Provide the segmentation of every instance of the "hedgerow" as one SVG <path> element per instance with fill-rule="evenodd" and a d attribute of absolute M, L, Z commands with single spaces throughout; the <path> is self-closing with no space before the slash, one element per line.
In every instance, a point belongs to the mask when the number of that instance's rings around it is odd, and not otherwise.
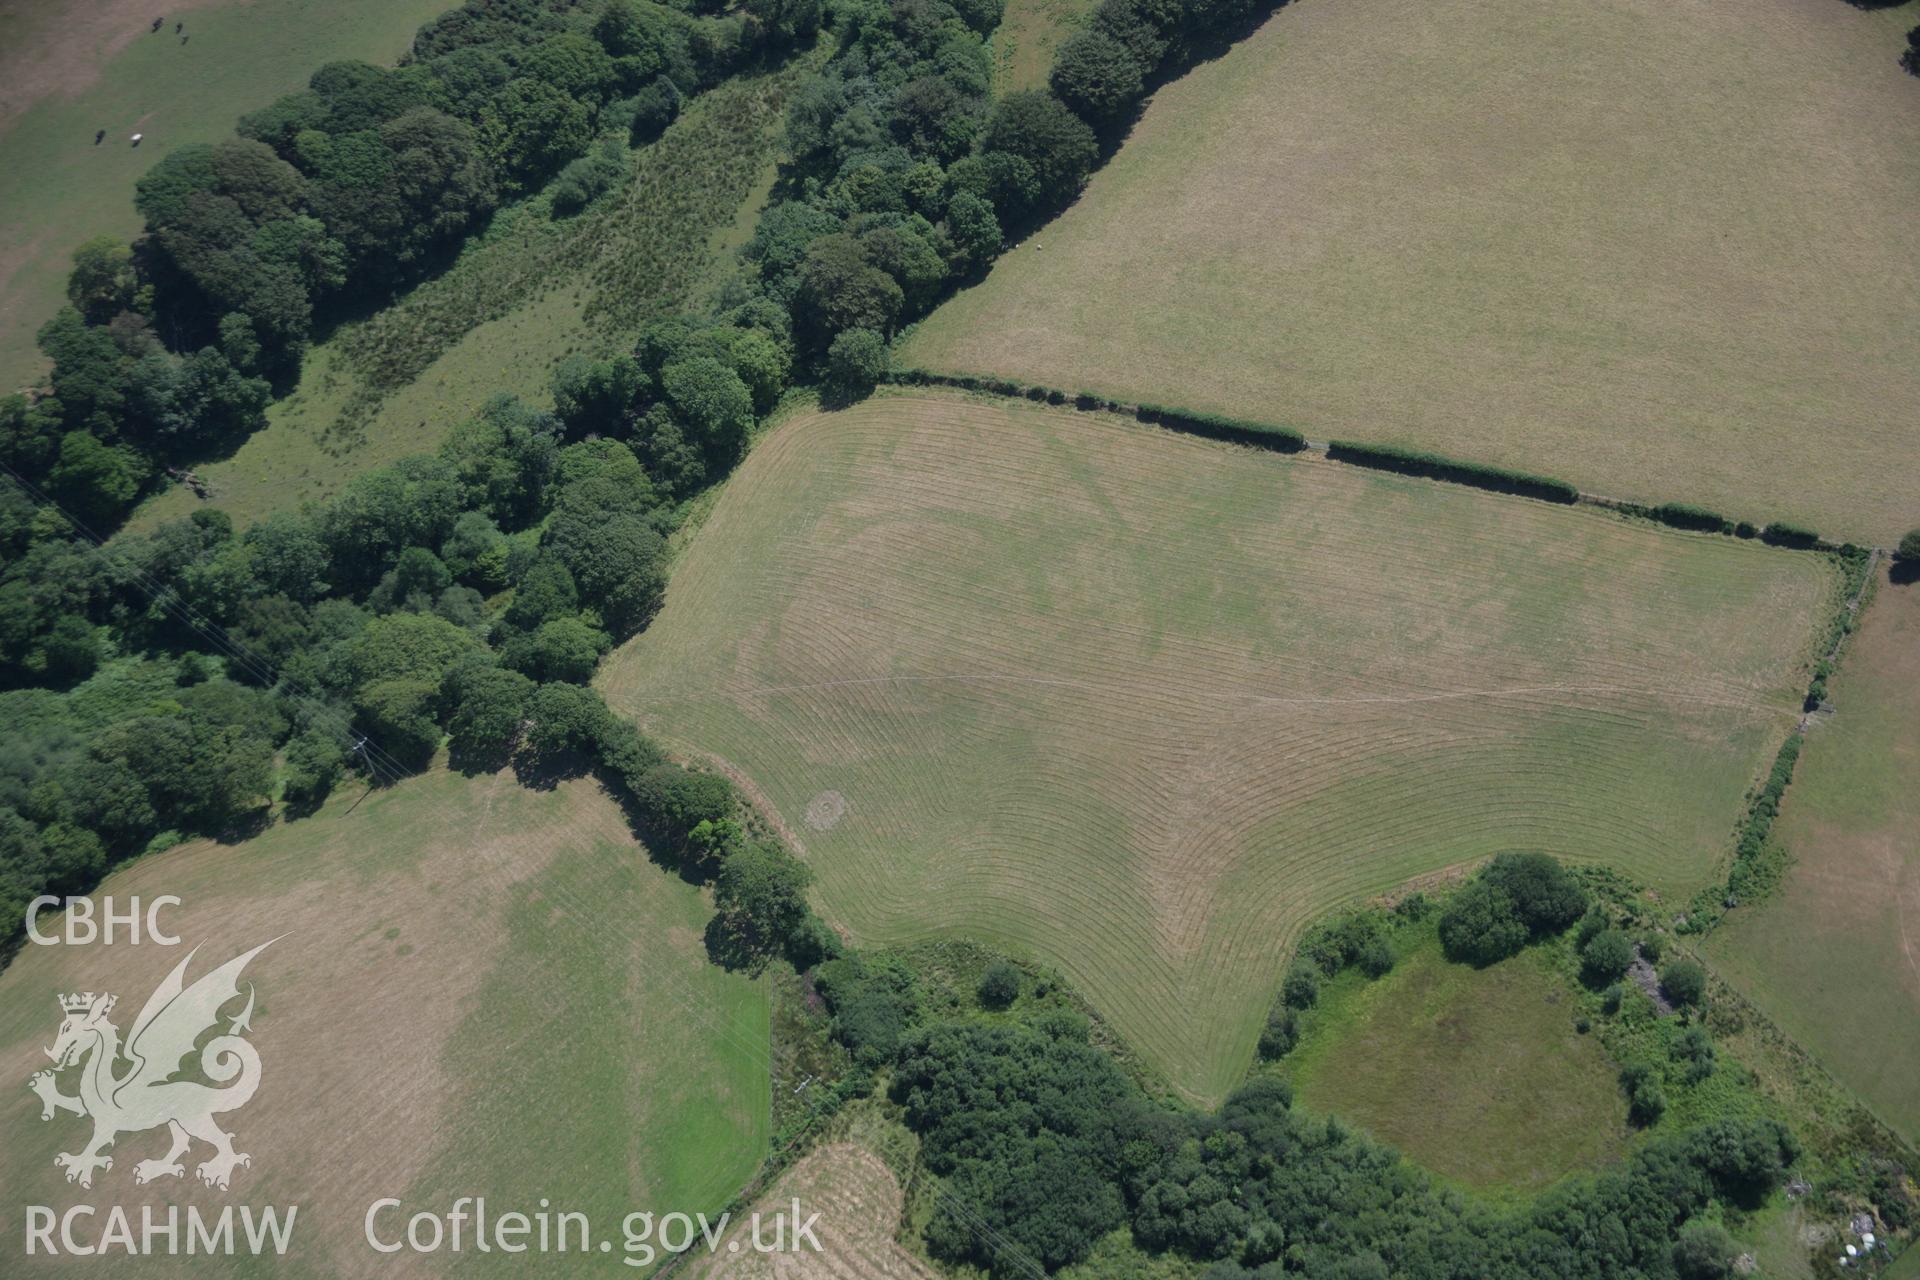
<path fill-rule="evenodd" d="M 1690 903 L 1681 928 L 1690 933 L 1710 930 L 1733 905 L 1754 903 L 1779 885 L 1788 855 L 1771 836 L 1773 823 L 1793 772 L 1804 738 L 1797 729 L 1781 744 L 1765 781 L 1755 793 L 1736 828 L 1733 858 L 1726 883 L 1701 889 Z M 1842 645 L 1857 623 L 1858 611 L 1872 585 L 1867 574 L 1872 558 L 1859 548 L 1849 546 L 1831 556 L 1840 572 L 1836 604 L 1815 641 L 1819 656 L 1813 664 L 1803 706 L 1810 713 L 1821 706 Z"/>
<path fill-rule="evenodd" d="M 1772 545 L 1802 549 L 1811 549 L 1819 543 L 1819 536 L 1815 531 L 1789 522 L 1775 521 L 1766 525 L 1759 534 L 1762 540 Z"/>
<path fill-rule="evenodd" d="M 1137 419 L 1184 433 L 1284 452 L 1296 452 L 1305 448 L 1307 442 L 1304 434 L 1294 429 L 1228 417 L 1222 415 L 1173 409 L 1157 405 L 1141 404 L 1134 411 Z"/>
<path fill-rule="evenodd" d="M 1490 490 L 1565 504 L 1578 502 L 1579 489 L 1564 481 L 1500 467 L 1461 461 L 1428 451 L 1385 445 L 1336 440 L 1329 443 L 1328 457 L 1373 469 L 1438 479 Z"/>
<path fill-rule="evenodd" d="M 1773 887 L 1778 880 L 1777 850 L 1768 842 L 1783 797 L 1791 781 L 1804 738 L 1797 732 L 1790 734 L 1778 750 L 1767 777 L 1751 799 L 1736 831 L 1733 861 L 1725 887 L 1708 886 L 1696 895 L 1680 928 L 1687 932 L 1704 932 L 1717 923 L 1724 911 Z"/>
<path fill-rule="evenodd" d="M 1804 738 L 1797 733 L 1789 736 L 1780 746 L 1767 778 L 1751 803 L 1736 840 L 1735 859 L 1749 858 L 1757 855 L 1768 836 L 1778 813 L 1780 802 L 1791 780 Z"/>
<path fill-rule="evenodd" d="M 1717 512 L 1696 505 L 1678 502 L 1661 504 L 1651 509 L 1649 513 L 1656 520 L 1677 528 L 1718 533 L 1734 532 L 1734 524 Z"/>

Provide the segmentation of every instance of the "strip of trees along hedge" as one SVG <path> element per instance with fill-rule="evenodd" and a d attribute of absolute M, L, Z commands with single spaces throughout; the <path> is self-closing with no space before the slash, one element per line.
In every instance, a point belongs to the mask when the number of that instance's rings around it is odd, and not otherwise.
<path fill-rule="evenodd" d="M 86 891 L 119 860 L 192 834 L 240 833 L 263 820 L 276 792 L 292 818 L 312 811 L 352 769 L 382 784 L 424 767 L 445 737 L 456 769 L 514 768 L 529 781 L 599 770 L 657 856 L 716 884 L 715 956 L 752 967 L 783 949 L 804 964 L 824 933 L 805 909 L 806 870 L 776 843 L 749 837 L 736 791 L 723 777 L 678 768 L 586 685 L 601 655 L 652 617 L 665 584 L 665 541 L 681 509 L 620 440 L 566 441 L 563 420 L 503 396 L 454 431 L 439 451 L 358 476 L 337 500 L 306 512 L 276 514 L 240 533 L 215 509 L 97 548 L 76 540 L 35 542 L 7 583 L 9 620 L 42 608 L 68 610 L 42 654 L 44 686 L 0 692 L 10 731 L 0 751 L 0 921 L 15 934 L 31 896 Z"/>
<path fill-rule="evenodd" d="M 1308 445 L 1304 434 L 1291 428 L 1210 413 L 1169 408 L 1151 404 L 1134 405 L 1084 392 L 1070 393 L 1055 388 L 1033 385 L 1025 386 L 1007 380 L 960 374 L 943 374 L 921 369 L 903 369 L 887 372 L 886 380 L 897 385 L 937 385 L 984 392 L 1058 406 L 1070 404 L 1078 410 L 1129 413 L 1141 421 L 1185 433 L 1282 452 L 1298 452 Z"/>
<path fill-rule="evenodd" d="M 1493 466 L 1460 461 L 1430 452 L 1394 446 L 1335 440 L 1330 442 L 1328 453 L 1331 458 L 1357 465 L 1404 474 L 1435 478 L 1476 487 L 1568 504 L 1578 501 L 1579 491 L 1573 485 L 1551 478 Z"/>
<path fill-rule="evenodd" d="M 1817 531 L 1789 522 L 1775 521 L 1760 527 L 1746 521 L 1733 520 L 1709 508 L 1687 503 L 1667 503 L 1651 507 L 1628 504 L 1622 508 L 1676 528 L 1725 534 L 1747 539 L 1758 538 L 1771 545 L 1799 549 L 1814 549 L 1821 543 Z"/>

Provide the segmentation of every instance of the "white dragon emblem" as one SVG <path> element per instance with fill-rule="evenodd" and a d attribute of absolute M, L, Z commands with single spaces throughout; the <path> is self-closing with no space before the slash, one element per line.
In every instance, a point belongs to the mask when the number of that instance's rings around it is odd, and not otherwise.
<path fill-rule="evenodd" d="M 117 1027 L 108 1020 L 118 997 L 90 992 L 59 997 L 63 1018 L 55 1044 L 45 1051 L 55 1065 L 32 1076 L 28 1087 L 41 1098 L 43 1122 L 64 1111 L 93 1119 L 93 1137 L 81 1151 L 54 1157 L 69 1181 L 90 1188 L 95 1169 L 112 1169 L 112 1158 L 104 1154 L 120 1134 L 167 1126 L 172 1145 L 163 1158 L 142 1160 L 134 1167 L 137 1184 L 185 1173 L 180 1161 L 196 1138 L 214 1147 L 214 1155 L 196 1168 L 199 1179 L 211 1187 L 226 1190 L 235 1167 L 250 1165 L 251 1156 L 235 1151 L 231 1136 L 212 1117 L 241 1108 L 253 1097 L 262 1076 L 259 1054 L 241 1035 L 249 1029 L 255 1001 L 250 983 L 244 1010 L 199 1050 L 198 1063 L 203 1074 L 223 1087 L 173 1078 L 204 1032 L 217 1027 L 221 1007 L 239 995 L 238 978 L 245 966 L 277 938 L 241 955 L 185 986 L 184 975 L 197 947 L 156 988 L 133 1023 L 123 1051 Z M 60 1093 L 55 1075 L 77 1065 L 81 1071 L 77 1096 Z M 123 1056 L 131 1064 L 121 1075 L 114 1072 Z"/>

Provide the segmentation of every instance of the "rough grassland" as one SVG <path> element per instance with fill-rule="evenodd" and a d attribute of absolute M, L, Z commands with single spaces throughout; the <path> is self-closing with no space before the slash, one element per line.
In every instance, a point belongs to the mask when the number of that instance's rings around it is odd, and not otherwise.
<path fill-rule="evenodd" d="M 552 367 L 570 353 L 604 355 L 630 348 L 646 321 L 686 306 L 710 279 L 717 260 L 737 247 L 736 228 L 752 222 L 771 185 L 767 172 L 791 70 L 735 79 L 700 96 L 660 139 L 636 150 L 621 190 L 573 218 L 550 219 L 543 196 L 496 215 L 487 233 L 469 246 L 454 266 L 364 321 L 316 345 L 306 358 L 299 388 L 269 409 L 268 424 L 226 458 L 195 468 L 221 506 L 242 526 L 274 511 L 329 497 L 360 472 L 436 447 L 447 430 L 499 393 L 547 404 Z M 200 502 L 186 486 L 174 486 L 143 503 L 128 523 L 135 530 L 189 514 Z"/>
<path fill-rule="evenodd" d="M 243 527 L 272 513 L 331 498 L 355 475 L 437 447 L 446 432 L 497 393 L 546 402 L 554 364 L 572 348 L 599 354 L 607 346 L 586 332 L 576 298 L 555 293 L 476 326 L 406 386 L 386 397 L 371 420 L 347 439 L 333 429 L 357 382 L 332 343 L 319 344 L 305 359 L 301 387 L 269 408 L 267 425 L 227 457 L 193 468 L 214 489 L 212 502 Z M 143 502 L 127 520 L 129 531 L 146 531 L 167 520 L 183 518 L 205 504 L 184 485 L 173 485 Z"/>
<path fill-rule="evenodd" d="M 1570 1174 L 1605 1166 L 1625 1153 L 1629 1137 L 1614 1065 L 1594 1037 L 1577 1035 L 1564 983 L 1541 954 L 1532 951 L 1484 970 L 1448 963 L 1431 943 L 1418 949 L 1387 977 L 1371 984 L 1352 971 L 1324 993 L 1306 1037 L 1287 1060 L 1302 1105 L 1345 1118 L 1439 1174 L 1481 1191 L 1532 1193 Z"/>
<path fill-rule="evenodd" d="M 1389 441 L 1562 476 L 1586 488 L 1641 500 L 1688 500 L 1886 545 L 1920 517 L 1920 361 L 1920 118 L 1920 84 L 1897 64 L 1913 8 L 1866 13 L 1834 0 L 1605 0 L 1570 6 L 1551 0 L 1301 0 L 1225 56 L 1166 87 L 1075 208 L 1000 261 L 988 281 L 936 311 L 906 349 L 911 363 L 1288 423 L 1321 437 Z"/>
<path fill-rule="evenodd" d="M 1702 883 L 1726 847 L 1742 793 L 1792 724 L 1810 626 L 1834 588 L 1818 558 L 1314 460 L 1280 458 L 1067 411 L 927 394 L 885 396 L 840 414 L 798 416 L 759 442 L 676 567 L 662 616 L 603 668 L 608 698 L 680 747 L 726 761 L 805 847 L 825 911 L 862 941 L 887 944 L 952 933 L 1032 951 L 1056 964 L 1177 1084 L 1202 1097 L 1222 1094 L 1246 1064 L 1281 961 L 1300 928 L 1328 908 L 1502 849 L 1535 847 L 1614 864 L 1671 893 Z"/>
<path fill-rule="evenodd" d="M 7 67 L 15 57 L 60 64 L 59 81 L 68 91 L 27 100 L 46 90 L 38 76 L 7 99 L 7 110 L 21 108 L 0 133 L 0 393 L 36 378 L 45 366 L 34 345 L 34 334 L 62 302 L 72 249 L 97 234 L 129 239 L 142 228 L 132 203 L 134 182 L 172 148 L 229 137 L 237 117 L 299 87 L 324 62 L 348 57 L 389 64 L 407 48 L 418 25 L 453 5 L 450 0 L 254 0 L 175 11 L 164 5 L 54 5 L 33 0 L 0 31 L 23 30 L 31 41 L 25 47 L 1 40 L 0 82 L 17 83 Z M 80 8 L 106 10 L 134 34 L 125 40 Z M 166 14 L 162 32 L 148 35 L 151 20 Z M 188 43 L 172 33 L 175 21 L 185 21 Z M 137 150 L 126 141 L 135 130 L 147 135 Z M 109 136 L 96 148 L 93 135 L 103 127 Z"/>
<path fill-rule="evenodd" d="M 365 1207 L 385 1195 L 444 1210 L 460 1195 L 486 1194 L 499 1207 L 534 1209 L 542 1195 L 611 1227 L 635 1205 L 716 1210 L 750 1178 L 768 1135 L 766 985 L 722 972 L 706 960 L 699 935 L 707 912 L 698 891 L 655 867 L 629 838 L 617 808 L 590 782 L 531 793 L 504 775 L 469 780 L 439 771 L 351 805 L 353 796 L 237 847 L 198 843 L 142 861 L 108 879 L 102 894 L 179 895 L 186 905 L 171 915 L 185 946 L 29 947 L 0 978 L 0 1180 L 13 1202 L 0 1211 L 11 1245 L 20 1241 L 19 1205 L 126 1204 L 198 1202 L 205 1209 L 227 1198 L 176 1186 L 134 1186 L 133 1163 L 164 1148 L 165 1134 L 125 1135 L 90 1193 L 66 1184 L 51 1159 L 84 1139 L 72 1115 L 45 1124 L 26 1085 L 58 1023 L 57 992 L 106 989 L 118 993 L 123 1034 L 150 990 L 193 944 L 203 946 L 192 973 L 284 932 L 250 969 L 261 996 L 253 1038 L 264 1062 L 261 1092 L 226 1124 L 255 1161 L 234 1182 L 234 1203 L 300 1205 L 290 1275 L 393 1275 L 393 1260 L 374 1253 L 360 1238 Z M 206 1262 L 115 1258 L 87 1269 L 146 1275 L 208 1275 Z"/>
<path fill-rule="evenodd" d="M 1778 896 L 1752 912 L 1733 912 L 1705 945 L 1717 967 L 1909 1141 L 1920 1142 L 1920 890 L 1920 796 L 1913 781 L 1920 772 L 1920 584 L 1893 585 L 1883 580 L 1830 692 L 1838 713 L 1811 734 L 1776 830 L 1795 861 Z"/>
<path fill-rule="evenodd" d="M 1094 0 L 1008 0 L 1001 21 L 989 39 L 993 60 L 993 90 L 998 95 L 1046 86 L 1058 45 L 1083 24 L 1094 7 Z"/>

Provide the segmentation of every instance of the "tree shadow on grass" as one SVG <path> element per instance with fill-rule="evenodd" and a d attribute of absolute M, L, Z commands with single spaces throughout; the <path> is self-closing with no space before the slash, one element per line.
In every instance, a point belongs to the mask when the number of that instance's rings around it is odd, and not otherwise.
<path fill-rule="evenodd" d="M 605 790 L 620 807 L 632 833 L 655 865 L 675 875 L 684 883 L 698 887 L 707 884 L 711 878 L 710 870 L 693 863 L 683 853 L 683 840 L 665 824 L 655 820 L 639 802 L 616 771 L 602 767 L 596 773 Z"/>
<path fill-rule="evenodd" d="M 539 792 L 551 791 L 561 783 L 584 776 L 594 769 L 598 759 L 590 752 L 577 750 L 545 752 L 522 750 L 513 756 L 511 761 L 516 780 L 522 787 Z"/>
<path fill-rule="evenodd" d="M 216 842 L 223 845 L 237 845 L 253 839 L 263 833 L 272 823 L 272 807 L 264 804 L 236 816 L 224 826 L 215 838 Z"/>

